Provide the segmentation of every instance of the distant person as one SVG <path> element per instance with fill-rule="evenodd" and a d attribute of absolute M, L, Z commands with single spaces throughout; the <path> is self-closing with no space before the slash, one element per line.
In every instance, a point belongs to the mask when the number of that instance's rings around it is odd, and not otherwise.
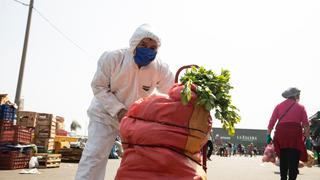
<path fill-rule="evenodd" d="M 229 142 L 227 142 L 226 145 L 227 156 L 231 156 L 232 154 L 232 144 Z"/>
<path fill-rule="evenodd" d="M 250 156 L 251 158 L 253 156 L 254 152 L 254 147 L 253 143 L 251 143 L 249 144 L 247 150 L 248 148 L 248 153 Z"/>
<path fill-rule="evenodd" d="M 213 147 L 212 134 L 212 129 L 209 135 L 208 134 L 207 148 L 208 148 L 207 153 L 207 159 L 211 161 L 211 156 L 213 151 Z"/>
<path fill-rule="evenodd" d="M 82 155 L 75 178 L 77 180 L 104 180 L 108 157 L 114 144 L 119 128 L 119 122 L 125 115 L 129 106 L 134 102 L 140 98 L 149 96 L 156 90 L 161 93 L 167 93 L 174 83 L 174 78 L 173 74 L 169 69 L 168 65 L 157 58 L 157 53 L 161 44 L 160 39 L 151 29 L 149 25 L 144 24 L 135 31 L 130 40 L 130 47 L 109 52 L 103 53 L 98 62 L 97 70 L 91 84 L 94 96 L 88 111 L 88 115 L 90 119 L 88 130 L 88 140 Z"/>
<path fill-rule="evenodd" d="M 300 96 L 300 90 L 296 88 L 290 88 L 282 93 L 282 96 L 287 99 L 276 106 L 270 119 L 268 127 L 267 141 L 268 145 L 272 140 L 271 133 L 274 127 L 275 126 L 275 130 L 274 137 L 273 141 L 277 155 L 280 159 L 280 172 L 281 180 L 287 180 L 288 174 L 289 172 L 289 180 L 295 180 L 297 176 L 298 172 L 299 159 L 302 161 L 307 161 L 307 155 L 306 148 L 303 141 L 303 135 L 307 138 L 309 137 L 309 125 L 306 111 L 303 105 L 299 104 Z M 274 125 L 277 122 L 276 126 Z"/>
<path fill-rule="evenodd" d="M 232 155 L 236 155 L 237 151 L 237 147 L 235 143 L 233 143 L 232 146 Z"/>
<path fill-rule="evenodd" d="M 244 154 L 244 146 L 242 144 L 238 144 L 237 147 L 238 154 L 241 156 Z"/>
<path fill-rule="evenodd" d="M 254 156 L 258 155 L 258 150 L 257 146 L 254 146 L 253 150 Z"/>
<path fill-rule="evenodd" d="M 214 142 L 215 140 L 215 144 L 216 146 L 218 151 L 218 155 L 223 156 L 224 150 L 224 146 L 220 136 L 218 135 L 220 134 L 216 134 L 215 138 Z"/>

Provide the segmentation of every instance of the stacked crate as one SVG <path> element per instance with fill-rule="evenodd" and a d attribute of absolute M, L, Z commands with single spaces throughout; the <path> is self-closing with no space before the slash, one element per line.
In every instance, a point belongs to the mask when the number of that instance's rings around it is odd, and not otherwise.
<path fill-rule="evenodd" d="M 4 104 L 9 101 L 8 94 L 0 94 L 0 105 Z"/>
<path fill-rule="evenodd" d="M 18 111 L 17 114 L 17 125 L 18 125 L 30 128 L 34 128 L 36 127 L 37 113 L 38 112 L 24 111 Z"/>
<path fill-rule="evenodd" d="M 16 114 L 16 110 L 17 110 L 14 104 L 8 103 L 6 104 L 4 104 L 0 105 L 0 120 L 5 121 L 11 121 L 13 124 L 13 122 L 15 119 Z"/>
<path fill-rule="evenodd" d="M 31 151 L 26 151 L 26 152 L 12 148 L 8 148 L 8 146 L 14 147 L 20 144 L 31 144 L 31 129 L 18 125 L 14 125 L 16 114 L 16 108 L 13 104 L 7 103 L 1 105 L 0 112 L 0 169 L 13 169 L 26 168 L 30 159 L 31 155 Z"/>
<path fill-rule="evenodd" d="M 66 136 L 68 135 L 67 131 L 64 130 L 64 118 L 60 116 L 56 116 L 56 135 L 59 136 Z"/>
<path fill-rule="evenodd" d="M 26 128 L 18 125 L 14 125 L 14 123 L 16 115 L 16 107 L 12 104 L 2 104 L 0 108 L 0 143 L 1 145 L 10 144 L 30 144 L 31 140 L 31 132 L 29 128 Z"/>
<path fill-rule="evenodd" d="M 36 125 L 37 114 L 36 112 L 26 111 L 18 111 L 17 114 L 17 125 L 25 127 L 30 128 L 31 132 L 31 143 L 34 143 L 34 132 Z"/>
<path fill-rule="evenodd" d="M 52 153 L 54 150 L 54 141 L 56 129 L 56 122 L 55 118 L 52 114 L 42 113 L 38 113 L 37 115 L 37 119 L 35 131 L 35 143 L 38 147 L 38 151 L 40 152 L 47 153 L 47 152 Z"/>
<path fill-rule="evenodd" d="M 9 123 L 5 122 L 3 122 L 1 130 L 0 141 L 1 144 L 30 144 L 31 142 L 31 130 L 28 128 L 23 127 L 18 125 L 13 125 Z"/>
<path fill-rule="evenodd" d="M 19 169 L 28 168 L 29 163 L 31 156 L 31 151 L 20 151 L 4 150 L 0 150 L 0 169 L 10 170 L 15 169 Z"/>

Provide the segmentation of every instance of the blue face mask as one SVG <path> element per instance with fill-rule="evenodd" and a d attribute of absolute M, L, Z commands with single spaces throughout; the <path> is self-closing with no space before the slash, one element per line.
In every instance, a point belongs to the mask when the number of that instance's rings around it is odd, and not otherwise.
<path fill-rule="evenodd" d="M 136 48 L 136 52 L 134 58 L 135 62 L 139 67 L 146 66 L 154 60 L 156 56 L 157 52 L 155 50 L 148 48 Z"/>

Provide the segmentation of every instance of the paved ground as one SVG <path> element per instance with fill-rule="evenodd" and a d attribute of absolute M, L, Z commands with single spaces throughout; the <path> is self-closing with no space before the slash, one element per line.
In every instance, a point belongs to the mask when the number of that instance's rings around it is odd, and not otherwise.
<path fill-rule="evenodd" d="M 234 180 L 238 179 L 245 180 L 275 180 L 280 179 L 279 171 L 278 167 L 270 163 L 261 163 L 261 156 L 253 157 L 254 158 L 246 157 L 221 157 L 213 156 L 212 161 L 208 161 L 208 180 Z M 40 169 L 41 174 L 19 174 L 20 170 L 0 170 L 0 180 L 19 180 L 17 179 L 26 180 L 73 180 L 77 167 L 77 163 L 62 163 L 60 168 Z M 315 166 L 311 168 L 300 168 L 300 174 L 297 179 L 300 180 L 320 180 L 320 167 Z M 113 180 L 120 163 L 120 160 L 109 160 L 107 171 L 108 173 L 105 180 Z"/>

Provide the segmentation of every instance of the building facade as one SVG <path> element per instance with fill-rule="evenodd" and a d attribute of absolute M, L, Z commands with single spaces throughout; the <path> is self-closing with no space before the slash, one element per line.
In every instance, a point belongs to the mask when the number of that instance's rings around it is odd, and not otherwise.
<path fill-rule="evenodd" d="M 217 135 L 218 135 L 224 144 L 225 143 L 230 142 L 230 143 L 238 145 L 239 144 L 243 144 L 245 147 L 251 143 L 253 143 L 258 149 L 260 153 L 261 153 L 266 145 L 266 138 L 267 130 L 247 129 L 235 129 L 235 135 L 233 136 L 229 136 L 227 132 L 227 131 L 222 128 L 213 128 L 212 136 L 214 140 Z"/>

